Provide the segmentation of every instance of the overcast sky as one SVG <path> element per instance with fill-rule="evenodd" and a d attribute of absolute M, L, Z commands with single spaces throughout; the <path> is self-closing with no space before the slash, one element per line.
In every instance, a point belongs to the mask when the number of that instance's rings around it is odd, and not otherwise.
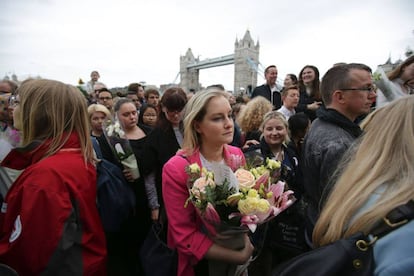
<path fill-rule="evenodd" d="M 14 73 L 22 79 L 28 76 L 39 76 L 76 84 L 80 77 L 86 82 L 92 70 L 99 70 L 102 81 L 110 87 L 127 85 L 132 82 L 144 81 L 148 84 L 158 85 L 180 81 L 176 77 L 179 71 L 179 59 L 190 47 L 195 56 L 202 60 L 234 53 L 235 38 L 242 38 L 248 28 L 254 41 L 260 43 L 260 62 L 264 67 L 275 63 L 279 69 L 279 79 L 283 79 L 288 72 L 298 74 L 304 65 L 311 64 L 318 67 L 322 75 L 335 62 L 362 62 L 374 68 L 386 61 L 390 55 L 393 61 L 405 58 L 404 53 L 408 46 L 414 50 L 414 0 L 256 0 L 174 0 L 0 0 L 2 15 L 0 19 L 0 77 Z M 200 81 L 204 86 L 221 82 L 229 90 L 233 90 L 234 65 L 200 70 Z M 258 80 L 258 85 L 265 81 L 260 73 Z"/>

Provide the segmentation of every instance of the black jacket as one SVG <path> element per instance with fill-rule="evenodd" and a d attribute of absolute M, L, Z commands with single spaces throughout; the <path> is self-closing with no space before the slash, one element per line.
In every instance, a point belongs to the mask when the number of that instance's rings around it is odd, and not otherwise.
<path fill-rule="evenodd" d="M 271 101 L 271 90 L 269 85 L 265 84 L 264 85 L 258 86 L 254 89 L 252 94 L 251 98 L 253 98 L 257 96 L 261 96 Z M 274 93 L 273 91 L 273 101 L 272 103 L 274 107 L 275 110 L 279 109 L 282 105 L 281 95 L 279 91 L 275 91 Z"/>
<path fill-rule="evenodd" d="M 143 166 L 142 170 L 144 175 L 155 172 L 157 192 L 160 205 L 163 206 L 162 191 L 161 187 L 162 185 L 162 169 L 165 163 L 173 156 L 174 156 L 180 147 L 179 143 L 178 143 L 173 129 L 170 125 L 167 129 L 162 129 L 159 127 L 154 128 L 150 134 L 148 135 L 146 147 L 144 151 L 143 162 Z"/>
<path fill-rule="evenodd" d="M 312 124 L 310 129 L 305 138 L 302 154 L 302 168 L 304 180 L 305 200 L 308 204 L 307 211 L 307 230 L 310 236 L 324 202 L 331 188 L 331 185 L 335 182 L 333 175 L 343 155 L 347 151 L 362 132 L 359 126 L 334 109 L 327 109 L 320 107 L 317 113 L 318 117 Z"/>
<path fill-rule="evenodd" d="M 317 117 L 316 111 L 314 111 L 307 109 L 307 105 L 310 104 L 314 103 L 316 101 L 322 101 L 312 97 L 307 94 L 306 90 L 301 90 L 300 92 L 300 96 L 298 105 L 296 108 L 296 112 L 303 112 L 307 115 L 311 121 L 315 120 Z"/>
<path fill-rule="evenodd" d="M 282 145 L 285 157 L 282 163 L 282 166 L 280 180 L 286 181 L 290 189 L 294 191 L 295 197 L 299 199 L 301 196 L 303 191 L 303 187 L 301 173 L 298 160 L 299 159 L 294 152 L 289 148 L 284 145 Z M 253 166 L 260 166 L 260 162 L 264 163 L 267 157 L 272 159 L 274 156 L 264 138 L 260 139 L 260 144 L 250 146 L 244 153 L 246 160 L 248 164 L 254 162 L 251 160 L 255 159 Z M 258 155 L 262 158 L 261 160 L 257 159 Z"/>

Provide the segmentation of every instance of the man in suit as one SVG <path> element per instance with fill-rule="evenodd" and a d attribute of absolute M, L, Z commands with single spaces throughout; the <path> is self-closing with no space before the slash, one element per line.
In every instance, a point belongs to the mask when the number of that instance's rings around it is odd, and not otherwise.
<path fill-rule="evenodd" d="M 282 90 L 280 86 L 276 84 L 277 77 L 278 73 L 277 67 L 274 65 L 269 65 L 265 70 L 265 75 L 266 83 L 262 85 L 257 87 L 253 90 L 252 97 L 253 98 L 257 96 L 261 96 L 266 98 L 267 99 L 273 104 L 274 108 L 275 109 L 279 109 L 282 105 L 282 103 L 280 91 Z"/>

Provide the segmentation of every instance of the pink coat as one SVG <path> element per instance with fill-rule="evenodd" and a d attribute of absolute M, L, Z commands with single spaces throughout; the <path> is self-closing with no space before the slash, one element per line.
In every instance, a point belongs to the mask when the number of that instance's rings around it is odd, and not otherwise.
<path fill-rule="evenodd" d="M 201 220 L 191 202 L 185 209 L 184 205 L 189 196 L 187 181 L 188 176 L 185 170 L 186 166 L 193 163 L 198 163 L 201 168 L 200 154 L 197 149 L 193 154 L 186 159 L 182 156 L 182 152 L 179 152 L 166 163 L 163 168 L 162 181 L 163 196 L 168 220 L 168 245 L 172 248 L 176 248 L 178 253 L 178 268 L 177 275 L 184 276 L 190 276 L 194 275 L 194 267 L 204 256 L 213 243 L 207 236 L 200 231 L 201 224 Z M 231 164 L 232 155 L 240 156 L 242 161 L 243 166 L 245 162 L 242 151 L 236 147 L 226 145 L 224 148 L 224 155 L 226 162 L 233 170 L 237 169 L 236 164 Z"/>

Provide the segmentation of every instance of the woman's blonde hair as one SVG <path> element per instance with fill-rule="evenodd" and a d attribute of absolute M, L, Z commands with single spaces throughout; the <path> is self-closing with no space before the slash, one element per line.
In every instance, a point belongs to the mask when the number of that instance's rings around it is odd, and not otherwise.
<path fill-rule="evenodd" d="M 205 90 L 197 92 L 188 102 L 185 107 L 185 111 L 183 123 L 184 123 L 184 130 L 183 149 L 187 155 L 191 155 L 195 149 L 199 147 L 201 143 L 199 134 L 195 129 L 195 122 L 201 122 L 206 114 L 207 110 L 207 106 L 211 99 L 217 97 L 223 97 L 228 99 L 228 93 L 221 89 L 216 87 L 212 87 Z"/>
<path fill-rule="evenodd" d="M 110 118 L 111 116 L 111 114 L 107 107 L 101 104 L 92 104 L 88 106 L 87 111 L 90 119 L 94 113 L 97 112 L 101 112 L 105 114 L 107 118 Z"/>
<path fill-rule="evenodd" d="M 273 107 L 269 100 L 261 96 L 258 96 L 249 101 L 246 105 L 240 112 L 238 118 L 238 123 L 242 131 L 246 133 L 246 132 L 257 131 L 262 123 L 264 115 L 268 112 L 272 111 Z"/>
<path fill-rule="evenodd" d="M 93 161 L 93 151 L 90 136 L 89 117 L 87 111 L 87 104 L 84 97 L 76 87 L 58 81 L 43 79 L 32 79 L 22 83 L 17 92 L 20 98 L 20 111 L 17 119 L 21 122 L 22 140 L 23 147 L 34 141 L 39 141 L 43 142 L 51 138 L 50 143 L 44 157 L 51 156 L 61 149 L 68 139 L 71 133 L 77 133 L 80 143 L 82 153 L 86 161 Z"/>
<path fill-rule="evenodd" d="M 263 120 L 260 126 L 259 130 L 261 131 L 263 137 L 264 128 L 266 123 L 270 120 L 275 119 L 280 121 L 285 127 L 287 132 L 286 133 L 285 139 L 284 142 L 285 145 L 289 143 L 290 139 L 289 136 L 289 129 L 287 120 L 286 120 L 284 115 L 279 112 L 275 111 L 270 111 L 264 115 Z"/>
<path fill-rule="evenodd" d="M 364 130 L 364 134 L 360 139 L 357 146 L 351 151 L 341 164 L 338 171 L 343 171 L 333 189 L 315 227 L 313 235 L 313 241 L 316 246 L 321 246 L 337 240 L 343 237 L 347 237 L 359 231 L 369 233 L 375 224 L 394 208 L 414 198 L 414 113 L 414 96 L 408 96 L 397 100 L 371 113 L 363 122 L 361 126 Z M 356 217 L 356 213 L 364 206 L 369 198 L 376 192 L 381 192 L 379 200 Z"/>

